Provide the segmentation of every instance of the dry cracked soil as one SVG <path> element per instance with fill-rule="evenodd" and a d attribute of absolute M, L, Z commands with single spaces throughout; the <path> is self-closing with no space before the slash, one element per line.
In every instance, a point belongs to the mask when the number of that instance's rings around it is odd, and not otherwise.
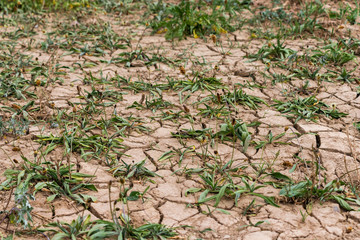
<path fill-rule="evenodd" d="M 33 16 L 38 22 L 18 21 L 15 26 L 10 20 L 1 22 L 1 72 L 3 79 L 17 76 L 26 82 L 19 91 L 25 98 L 1 93 L 0 114 L 4 127 L 0 140 L 0 182 L 4 183 L 9 178 L 5 171 L 26 169 L 44 176 L 53 168 L 56 175 L 60 166 L 73 166 L 73 178 L 77 173 L 90 174 L 91 178 L 81 177 L 71 185 L 84 183 L 93 185 L 96 189 L 83 189 L 76 193 L 92 196 L 92 200 L 82 196 L 83 204 L 70 195 L 59 194 L 48 200 L 57 191 L 44 185 L 34 195 L 36 200 L 30 200 L 33 229 L 56 221 L 70 222 L 80 216 L 90 215 L 92 220 L 111 220 L 114 212 L 130 216 L 132 226 L 140 226 L 146 223 L 157 223 L 172 227 L 178 235 L 172 239 L 230 239 L 253 240 L 298 239 L 360 239 L 359 184 L 359 150 L 360 134 L 356 127 L 360 116 L 359 78 L 357 47 L 351 50 L 352 60 L 339 65 L 329 60 L 320 67 L 318 51 L 325 52 L 330 40 L 347 39 L 360 39 L 360 24 L 350 24 L 345 18 L 329 19 L 329 11 L 339 11 L 339 2 L 322 3 L 327 14 L 320 14 L 317 20 L 323 29 L 284 38 L 284 58 L 276 53 L 256 59 L 250 57 L 261 49 L 276 49 L 278 40 L 260 36 L 260 30 L 277 31 L 270 20 L 258 22 L 259 26 L 248 24 L 235 31 L 217 35 L 196 38 L 192 35 L 182 40 L 166 40 L 162 32 L 152 33 L 151 27 L 137 23 L 144 18 L 147 7 L 142 2 L 132 1 L 127 13 L 107 13 L 97 9 L 89 13 L 63 14 L 55 13 Z M 11 222 L 9 211 L 19 206 L 14 197 L 18 184 L 15 179 L 13 186 L 0 188 L 0 223 L 2 236 L 25 229 Z M 254 0 L 250 6 L 254 11 L 243 9 L 240 15 L 249 20 L 265 8 L 275 12 L 280 8 L 271 2 Z M 306 2 L 286 1 L 280 7 L 290 13 L 297 14 Z M 46 235 L 33 232 L 29 234 L 14 234 L 14 239 L 45 239 Z M 280 101 L 284 103 L 312 97 L 316 100 L 310 103 L 293 102 L 282 110 L 275 105 Z M 133 199 L 122 200 L 125 187 L 142 196 Z M 25 121 L 26 127 L 10 126 L 12 118 Z M 40 181 L 32 178 L 28 190 L 32 192 Z M 343 68 L 348 74 L 348 81 L 338 78 Z M 292 63 L 286 49 L 296 52 Z M 47 161 L 48 171 L 43 167 L 33 170 Z M 338 49 L 341 54 L 346 50 L 345 44 Z M 297 183 L 310 183 L 295 189 Z M 252 137 L 250 141 L 242 139 L 244 135 Z M 17 72 L 5 75 L 16 68 L 21 68 Z M 72 178 L 68 173 L 59 179 Z M 17 61 L 23 61 L 24 65 L 19 67 Z M 346 113 L 339 117 L 332 113 Z M 30 26 L 31 30 L 20 36 Z M 153 19 L 154 13 L 146 18 Z M 32 101 L 31 107 L 24 108 Z"/>

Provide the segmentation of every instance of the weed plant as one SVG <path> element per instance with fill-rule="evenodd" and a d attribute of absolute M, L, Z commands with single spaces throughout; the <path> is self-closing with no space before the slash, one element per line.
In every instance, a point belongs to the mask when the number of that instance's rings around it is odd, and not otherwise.
<path fill-rule="evenodd" d="M 235 9 L 229 5 L 225 3 L 225 9 L 218 4 L 219 8 L 215 5 L 211 8 L 207 7 L 203 2 L 187 1 L 182 0 L 180 4 L 167 6 L 162 6 L 162 10 L 154 18 L 149 25 L 153 28 L 153 33 L 158 32 L 158 33 L 165 32 L 165 38 L 170 39 L 178 38 L 180 40 L 187 36 L 192 36 L 196 38 L 205 36 L 211 34 L 217 34 L 226 33 L 229 31 L 234 31 L 235 29 L 230 23 L 229 15 L 226 11 L 231 11 L 232 14 L 236 14 Z M 231 4 L 236 4 L 238 1 L 227 1 Z M 239 10 L 241 5 L 238 5 Z"/>
<path fill-rule="evenodd" d="M 300 119 L 304 119 L 314 121 L 318 119 L 321 114 L 327 117 L 337 119 L 346 116 L 347 114 L 340 112 L 336 108 L 331 108 L 326 104 L 321 101 L 317 100 L 315 96 L 311 96 L 306 98 L 298 98 L 287 102 L 283 102 L 278 100 L 273 100 L 276 102 L 273 105 L 276 109 L 282 113 L 284 113 L 287 118 L 295 119 L 295 123 L 299 121 Z"/>

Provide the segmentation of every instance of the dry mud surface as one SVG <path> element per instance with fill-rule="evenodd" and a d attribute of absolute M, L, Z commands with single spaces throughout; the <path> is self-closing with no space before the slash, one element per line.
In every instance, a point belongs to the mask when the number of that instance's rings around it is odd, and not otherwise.
<path fill-rule="evenodd" d="M 21 169 L 23 156 L 34 162 L 34 156 L 45 150 L 46 146 L 41 148 L 36 136 L 61 136 L 65 130 L 64 125 L 54 123 L 62 110 L 67 121 L 80 121 L 87 103 L 85 99 L 94 89 L 100 91 L 112 90 L 122 94 L 122 99 L 102 101 L 115 103 L 108 107 L 95 107 L 102 111 L 86 115 L 92 122 L 117 116 L 141 120 L 129 120 L 130 125 L 121 137 L 123 147 L 117 155 L 119 164 L 134 164 L 145 160 L 145 167 L 157 175 L 153 177 L 125 178 L 125 186 L 132 186 L 131 190 L 142 192 L 148 187 L 143 199 L 128 202 L 128 206 L 118 203 L 119 212 L 128 211 L 134 225 L 139 226 L 147 222 L 163 224 L 170 227 L 177 227 L 178 239 L 240 239 L 244 240 L 297 239 L 360 239 L 360 214 L 356 202 L 348 202 L 354 211 L 347 211 L 332 199 L 321 200 L 310 196 L 307 201 L 280 196 L 281 187 L 268 182 L 285 183 L 267 174 L 278 172 L 290 177 L 294 183 L 309 179 L 316 182 L 317 187 L 323 188 L 326 183 L 337 179 L 358 186 L 359 148 L 360 135 L 353 123 L 358 121 L 360 113 L 360 100 L 357 89 L 358 81 L 347 82 L 299 78 L 273 84 L 262 73 L 267 73 L 268 65 L 259 60 L 250 62 L 246 56 L 256 53 L 264 44 L 276 44 L 276 40 L 255 39 L 247 28 L 218 36 L 217 43 L 192 36 L 180 41 L 166 41 L 163 34 L 151 34 L 151 30 L 133 22 L 144 12 L 136 8 L 130 15 L 119 16 L 97 12 L 80 18 L 50 15 L 34 28 L 35 36 L 12 40 L 3 35 L 1 41 L 16 41 L 15 51 L 32 57 L 45 67 L 64 66 L 61 70 L 63 82 L 48 83 L 31 86 L 26 90 L 35 93 L 38 97 L 19 100 L 14 97 L 1 98 L 0 106 L 5 107 L 23 106 L 33 98 L 38 111 L 29 113 L 31 121 L 27 134 L 16 136 L 9 134 L 0 138 L 0 182 L 7 180 L 3 174 L 6 169 Z M 96 186 L 97 190 L 82 192 L 96 198 L 89 209 L 64 196 L 56 197 L 51 203 L 45 199 L 52 194 L 45 189 L 36 193 L 36 201 L 31 201 L 33 220 L 35 226 L 58 221 L 70 222 L 80 215 L 91 215 L 91 219 L 111 219 L 109 200 L 117 199 L 121 190 L 120 177 L 114 177 L 104 157 L 83 159 L 79 151 L 68 153 L 64 158 L 64 148 L 61 144 L 44 157 L 47 161 L 75 163 L 78 172 L 96 176 L 86 181 Z M 44 50 L 39 45 L 47 39 L 46 33 L 57 30 L 57 24 L 66 23 L 73 26 L 75 30 L 78 25 L 89 25 L 104 24 L 110 22 L 114 32 L 129 39 L 131 46 L 101 55 L 72 53 L 54 46 Z M 349 115 L 334 120 L 321 114 L 313 121 L 288 117 L 273 106 L 275 100 L 287 101 L 299 96 L 304 98 L 312 95 L 329 106 Z M 234 196 L 223 196 L 215 208 L 215 199 L 200 204 L 198 200 L 205 187 L 204 180 L 199 176 L 205 172 L 216 177 L 212 179 L 222 186 L 226 176 L 230 175 L 234 185 L 244 186 L 244 176 L 251 185 L 262 186 L 253 192 L 272 198 L 277 207 L 267 203 L 261 197 L 245 193 L 234 202 Z M 245 153 L 239 141 L 222 141 L 218 139 L 177 138 L 172 135 L 184 129 L 202 130 L 210 127 L 213 132 L 219 131 L 220 125 L 227 122 L 231 123 L 233 119 L 247 123 L 252 141 Z M 209 116 L 199 114 L 206 105 L 197 103 L 212 95 L 216 100 L 207 102 L 213 107 L 218 107 L 216 97 L 240 88 L 247 94 L 258 97 L 266 102 L 253 109 L 242 104 L 222 104 L 229 114 Z M 194 73 L 222 80 L 223 89 L 208 90 L 204 88 L 194 92 L 154 87 L 150 90 L 136 90 L 126 87 L 137 81 L 154 85 L 168 83 L 168 78 L 177 82 L 194 80 Z M 153 65 L 146 65 L 149 59 L 135 60 L 129 64 L 110 62 L 121 53 L 134 51 L 140 49 L 149 56 L 160 56 L 170 61 L 157 62 Z M 286 47 L 301 52 L 308 48 L 319 48 L 325 45 L 322 39 L 317 40 L 306 34 L 299 38 L 286 40 Z M 336 25 L 334 38 L 346 37 L 350 30 L 353 38 L 360 37 L 360 26 L 340 21 L 328 25 Z M 10 190 L 2 190 L 0 196 L 0 210 L 13 207 Z M 354 61 L 347 62 L 344 66 L 356 79 L 359 75 L 358 64 L 359 56 L 355 55 Z M 256 142 L 265 141 L 270 132 L 275 136 L 284 133 L 282 137 L 256 151 Z M 146 104 L 160 97 L 171 105 L 147 109 Z M 210 165 L 223 166 L 231 160 L 234 171 L 224 170 L 211 170 Z M 95 126 L 86 133 L 90 135 L 104 134 L 101 127 Z M 270 72 L 290 75 L 290 71 L 270 66 Z M 17 228 L 3 221 L 0 232 Z M 130 79 L 130 83 L 109 80 L 117 76 Z M 20 236 L 16 239 L 45 238 L 41 235 Z M 16 28 L 3 26 L 1 32 L 12 32 Z M 306 80 L 310 81 L 306 91 L 300 90 Z M 320 172 L 314 172 L 316 163 L 322 166 Z M 31 79 L 31 72 L 24 71 L 25 78 Z M 3 120 L 12 114 L 3 110 Z M 109 135 L 117 131 L 109 125 Z M 187 191 L 194 188 L 203 189 L 193 193 Z M 39 79 L 46 82 L 48 77 L 39 75 Z M 97 82 L 83 81 L 95 77 Z M 142 131 L 138 126 L 146 127 L 147 131 Z M 32 49 L 26 48 L 31 40 Z M 163 155 L 171 150 L 171 156 Z M 352 197 L 350 190 L 346 194 Z"/>

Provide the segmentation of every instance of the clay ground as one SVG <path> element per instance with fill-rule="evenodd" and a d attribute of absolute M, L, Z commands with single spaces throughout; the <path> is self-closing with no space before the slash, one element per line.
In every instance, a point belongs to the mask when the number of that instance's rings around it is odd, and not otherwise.
<path fill-rule="evenodd" d="M 249 61 L 263 46 L 270 48 L 277 45 L 276 39 L 267 39 L 258 32 L 269 30 L 276 33 L 277 29 L 267 20 L 254 25 L 248 24 L 233 32 L 218 34 L 215 44 L 209 36 L 170 41 L 166 40 L 163 33 L 152 34 L 152 29 L 141 23 L 148 8 L 141 2 L 129 3 L 128 13 L 80 12 L 73 14 L 46 14 L 41 17 L 33 15 L 33 22 L 20 20 L 14 25 L 10 20 L 1 22 L 2 75 L 14 68 L 20 68 L 15 75 L 28 81 L 26 90 L 21 90 L 25 98 L 2 94 L 0 101 L 2 121 L 8 123 L 14 113 L 17 120 L 26 117 L 29 124 L 16 133 L 8 129 L 0 133 L 0 182 L 4 183 L 7 178 L 3 173 L 10 169 L 24 170 L 24 158 L 38 166 L 45 162 L 53 169 L 73 163 L 74 174 L 78 172 L 94 176 L 80 180 L 96 187 L 96 191 L 82 190 L 78 193 L 93 196 L 95 200 L 81 204 L 69 196 L 58 195 L 51 201 L 46 199 L 55 192 L 49 187 L 40 188 L 31 204 L 34 229 L 55 221 L 71 222 L 80 215 L 91 215 L 91 220 L 101 219 L 112 220 L 110 205 L 120 214 L 126 213 L 135 227 L 149 222 L 175 227 L 176 239 L 360 239 L 360 214 L 358 210 L 359 162 L 358 158 L 360 135 L 356 127 L 360 115 L 359 78 L 357 47 L 338 51 L 346 51 L 354 57 L 344 63 L 328 60 L 318 72 L 314 73 L 321 63 L 315 61 L 322 57 L 310 56 L 316 50 L 326 51 L 323 47 L 340 39 L 360 39 L 360 28 L 358 24 L 351 25 L 346 19 L 330 19 L 326 13 L 316 19 L 324 29 L 286 37 L 281 40 L 286 48 L 297 52 L 298 56 L 309 54 L 309 60 L 300 59 L 289 64 L 289 54 L 279 61 L 274 60 L 275 55 Z M 13 197 L 16 184 L 0 191 L 0 224 L 2 237 L 19 230 L 14 239 L 45 239 L 44 235 L 33 233 L 27 235 L 21 226 L 8 223 L 5 212 L 18 206 Z M 276 100 L 286 102 L 315 96 L 315 101 L 302 107 L 317 107 L 328 110 L 328 115 L 317 112 L 305 119 L 276 107 Z M 246 123 L 251 140 L 247 149 L 239 136 L 230 133 L 222 140 L 218 133 L 224 124 L 229 127 Z M 97 34 L 115 34 L 123 47 L 106 48 Z M 119 200 L 125 187 L 143 194 L 139 199 L 125 203 Z M 230 102 L 223 100 L 227 94 L 241 89 L 245 95 L 258 97 Z M 303 186 L 304 192 L 292 195 L 281 193 L 281 189 L 308 181 L 312 183 Z M 303 6 L 290 1 L 282 5 L 287 12 L 297 13 Z M 268 1 L 253 1 L 252 10 L 263 5 L 274 11 L 279 8 Z M 32 57 L 33 62 L 19 66 L 20 54 Z M 144 167 L 131 172 L 125 168 L 144 160 Z M 348 81 L 338 79 L 343 68 L 349 72 Z M 96 136 L 94 141 L 103 144 L 102 148 L 84 140 L 91 136 Z M 339 3 L 332 3 L 322 8 L 339 11 Z M 214 199 L 204 200 L 205 189 L 207 197 L 217 195 L 224 189 L 223 196 Z M 251 19 L 254 14 L 244 8 L 243 19 Z M 314 77 L 293 70 L 307 68 Z M 218 86 L 200 79 L 219 79 Z M 31 101 L 35 102 L 23 113 L 20 109 Z M 32 179 L 28 191 L 33 191 L 37 180 Z M 197 81 L 204 83 L 195 90 L 192 84 Z M 31 34 L 15 35 L 30 28 Z M 126 61 L 123 53 L 134 53 Z M 288 64 L 289 68 L 281 68 L 279 62 Z M 331 113 L 346 113 L 339 117 Z M 47 175 L 40 167 L 39 173 Z M 71 45 L 66 41 L 77 41 Z M 47 149 L 53 143 L 54 149 Z M 102 29 L 112 29 L 108 33 Z"/>

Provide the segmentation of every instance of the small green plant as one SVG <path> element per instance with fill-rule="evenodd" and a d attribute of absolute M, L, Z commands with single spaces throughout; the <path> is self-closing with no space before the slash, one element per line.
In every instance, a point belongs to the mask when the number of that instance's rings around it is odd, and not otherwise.
<path fill-rule="evenodd" d="M 56 147 L 63 146 L 65 147 L 64 152 L 64 156 L 74 152 L 80 153 L 82 158 L 89 160 L 95 158 L 101 161 L 101 156 L 104 156 L 106 164 L 110 166 L 115 160 L 116 155 L 123 155 L 119 150 L 125 147 L 121 144 L 123 139 L 119 137 L 120 132 L 112 134 L 111 136 L 91 135 L 83 131 L 82 131 L 80 127 L 70 127 L 66 125 L 64 128 L 64 130 L 60 136 L 36 136 L 39 139 L 35 140 L 41 144 L 41 148 L 45 147 L 45 149 L 41 155 L 46 156 L 49 152 L 53 151 Z"/>
<path fill-rule="evenodd" d="M 337 19 L 342 20 L 346 19 L 351 25 L 354 25 L 356 23 L 357 17 L 359 14 L 359 6 L 357 2 L 356 1 L 356 6 L 354 10 L 348 3 L 344 4 L 340 2 L 339 7 L 339 12 L 330 10 L 328 12 L 329 17 L 332 19 Z"/>
<path fill-rule="evenodd" d="M 299 68 L 295 68 L 291 70 L 294 72 L 294 76 L 295 76 L 301 79 L 306 79 L 306 78 L 314 80 L 318 80 L 322 78 L 321 77 L 320 70 L 321 72 L 322 67 L 314 66 L 299 66 Z"/>
<path fill-rule="evenodd" d="M 175 137 L 186 139 L 187 138 L 198 139 L 200 142 L 200 139 L 202 139 L 208 136 L 212 137 L 211 136 L 211 130 L 210 128 L 207 128 L 199 130 L 187 129 L 182 129 L 179 131 L 175 133 L 172 133 L 172 136 Z"/>
<path fill-rule="evenodd" d="M 274 85 L 278 83 L 286 83 L 291 82 L 292 78 L 296 75 L 294 74 L 287 75 L 282 73 L 279 74 L 274 72 L 272 74 L 269 70 L 270 75 L 268 75 L 264 73 L 264 76 L 270 79 L 271 79 L 271 84 Z"/>
<path fill-rule="evenodd" d="M 129 223 L 126 217 L 119 217 L 120 221 L 115 219 L 113 222 L 102 220 L 91 221 L 89 214 L 87 217 L 80 216 L 75 220 L 70 223 L 62 222 L 55 222 L 47 225 L 48 228 L 40 229 L 41 232 L 51 232 L 55 233 L 52 239 L 78 239 L 82 238 L 91 239 L 107 239 L 116 237 L 118 239 L 129 239 L 127 238 L 136 239 L 157 239 L 161 240 L 173 237 L 177 235 L 172 228 L 168 228 L 160 224 L 146 224 L 136 228 Z"/>
<path fill-rule="evenodd" d="M 226 93 L 221 96 L 221 102 L 229 104 L 235 108 L 236 110 L 236 104 L 239 104 L 244 105 L 250 108 L 251 109 L 256 109 L 260 108 L 259 104 L 263 104 L 267 105 L 266 101 L 258 97 L 246 94 L 243 90 L 244 89 L 236 89 L 236 88 L 232 91 L 230 91 Z M 213 100 L 214 102 L 218 102 L 218 98 L 217 96 L 213 96 Z"/>
<path fill-rule="evenodd" d="M 151 97 L 150 99 L 147 97 L 143 98 L 145 99 L 144 105 L 140 102 L 135 101 L 132 105 L 127 108 L 135 108 L 139 110 L 142 109 L 148 109 L 153 111 L 151 112 L 155 112 L 160 109 L 166 109 L 174 105 L 170 102 L 163 99 L 161 95 L 160 97 Z"/>
<path fill-rule="evenodd" d="M 204 104 L 205 108 L 198 108 L 199 112 L 197 115 L 200 115 L 204 117 L 210 117 L 211 119 L 215 118 L 219 118 L 219 119 L 223 116 L 228 116 L 230 113 L 230 111 L 225 108 L 225 105 L 219 106 L 215 106 L 213 107 L 205 103 Z"/>
<path fill-rule="evenodd" d="M 201 2 L 187 1 L 182 0 L 180 4 L 176 5 L 172 5 L 159 12 L 150 25 L 153 29 L 153 33 L 158 32 L 166 32 L 165 37 L 168 39 L 172 39 L 177 38 L 182 39 L 187 36 L 202 37 L 212 33 L 216 34 L 225 33 L 228 31 L 233 31 L 234 29 L 229 23 L 229 16 L 226 16 L 223 11 L 212 8 L 213 9 L 206 8 L 206 5 Z M 210 10 L 210 14 L 206 13 Z"/>
<path fill-rule="evenodd" d="M 356 50 L 360 45 L 360 41 L 357 39 L 353 38 L 349 37 L 351 38 L 342 38 L 338 39 L 338 43 L 337 43 L 339 47 L 344 49 L 345 50 L 351 50 L 356 51 Z"/>
<path fill-rule="evenodd" d="M 18 99 L 26 99 L 26 96 L 34 97 L 35 95 L 26 89 L 30 87 L 30 80 L 26 79 L 22 73 L 20 68 L 14 70 L 6 69 L 1 70 L 0 75 L 0 97 L 2 98 L 15 97 Z"/>
<path fill-rule="evenodd" d="M 133 61 L 138 60 L 142 61 L 143 65 L 146 66 L 152 66 L 157 64 L 158 63 L 163 63 L 167 64 L 171 63 L 171 60 L 161 56 L 160 54 L 151 54 L 153 55 L 148 54 L 141 48 L 133 51 L 120 53 L 117 57 L 113 58 L 111 61 L 115 63 L 125 63 L 126 68 L 127 67 L 132 67 L 133 65 Z"/>
<path fill-rule="evenodd" d="M 261 22 L 270 21 L 274 21 L 289 22 L 292 20 L 293 14 L 291 13 L 286 12 L 283 8 L 279 8 L 275 10 L 266 9 L 260 12 L 258 16 L 257 16 Z"/>
<path fill-rule="evenodd" d="M 146 178 L 151 177 L 160 176 L 154 172 L 150 171 L 149 169 L 144 166 L 146 162 L 144 160 L 137 163 L 129 164 L 125 163 L 122 159 L 122 163 L 109 170 L 114 176 L 119 177 L 124 177 L 127 179 L 133 178 L 137 179 L 142 178 L 148 179 Z"/>
<path fill-rule="evenodd" d="M 214 207 L 217 207 L 223 197 L 235 197 L 235 204 L 237 204 L 238 199 L 243 195 L 251 195 L 259 197 L 265 200 L 265 202 L 275 207 L 279 207 L 275 202 L 273 197 L 270 197 L 254 192 L 258 189 L 264 187 L 263 185 L 256 186 L 255 183 L 249 183 L 248 179 L 242 176 L 242 181 L 243 185 L 237 184 L 232 183 L 231 179 L 217 178 L 214 173 L 206 172 L 200 176 L 203 181 L 204 188 L 191 188 L 186 191 L 185 195 L 202 191 L 200 195 L 198 200 L 198 204 L 205 203 L 212 200 L 215 200 Z"/>
<path fill-rule="evenodd" d="M 29 121 L 26 120 L 22 118 L 11 118 L 8 120 L 2 119 L 0 116 L 0 137 L 6 135 L 13 135 L 17 136 L 26 134 L 28 132 L 29 126 Z"/>
<path fill-rule="evenodd" d="M 291 100 L 287 102 L 283 102 L 278 100 L 273 100 L 276 102 L 272 106 L 282 113 L 286 114 L 285 116 L 292 119 L 295 119 L 295 123 L 299 121 L 300 119 L 304 119 L 308 120 L 315 121 L 319 118 L 319 115 L 324 115 L 327 117 L 337 119 L 346 116 L 347 114 L 340 112 L 334 107 L 331 108 L 326 104 L 321 101 L 317 100 L 315 96 L 311 96 L 306 98 L 299 98 Z"/>
<path fill-rule="evenodd" d="M 336 79 L 337 80 L 338 80 L 345 83 L 351 83 L 355 81 L 357 80 L 352 76 L 352 74 L 353 72 L 357 70 L 356 69 L 349 71 L 347 71 L 345 67 L 343 68 L 342 69 L 340 73 Z"/>
<path fill-rule="evenodd" d="M 180 81 L 176 87 L 176 89 L 181 89 L 179 92 L 180 104 L 184 103 L 187 98 L 190 97 L 191 93 L 193 93 L 199 90 L 213 92 L 215 90 L 219 89 L 223 89 L 225 88 L 221 80 L 214 77 L 204 77 L 200 76 L 200 73 L 196 72 L 194 75 L 193 79 L 189 79 L 185 81 Z M 183 98 L 183 93 L 187 91 L 190 91 L 190 93 L 184 97 Z"/>
<path fill-rule="evenodd" d="M 299 22 L 299 19 L 292 21 L 293 24 L 289 27 L 286 33 L 289 36 L 293 36 L 293 35 L 297 36 L 301 36 L 305 33 L 315 34 L 313 33 L 317 30 L 323 30 L 324 32 L 325 28 L 322 25 L 318 23 L 317 18 L 318 17 L 310 18 L 312 17 L 307 17 L 303 19 L 302 18 Z"/>
<path fill-rule="evenodd" d="M 30 200 L 35 200 L 35 198 L 29 191 L 29 182 L 26 180 L 21 182 L 23 176 L 19 176 L 18 183 L 14 192 L 14 196 L 15 206 L 10 209 L 11 210 L 5 211 L 0 211 L 0 217 L 3 213 L 5 215 L 0 222 L 1 223 L 6 219 L 8 219 L 8 223 L 14 223 L 18 224 L 24 228 L 31 229 L 32 223 L 32 217 L 31 212 L 33 208 L 30 203 Z"/>
<path fill-rule="evenodd" d="M 217 137 L 223 141 L 224 140 L 232 141 L 235 143 L 237 139 L 239 139 L 242 147 L 242 152 L 246 152 L 250 144 L 251 140 L 251 135 L 248 131 L 247 126 L 246 124 L 235 120 L 234 122 L 234 119 L 232 123 L 228 122 L 223 124 L 220 124 L 220 129 L 215 135 L 215 137 Z M 235 148 L 235 146 L 232 147 Z"/>
<path fill-rule="evenodd" d="M 174 122 L 178 122 L 180 119 L 184 117 L 183 115 L 182 117 L 183 110 L 178 111 L 174 111 L 170 109 L 167 111 L 162 111 L 162 113 L 154 117 L 149 117 L 152 119 L 159 119 L 157 120 L 161 122 L 164 121 L 169 120 Z"/>
<path fill-rule="evenodd" d="M 97 120 L 96 126 L 103 130 L 104 135 L 108 136 L 109 135 L 108 131 L 111 130 L 115 130 L 117 134 L 125 138 L 127 135 L 133 131 L 140 133 L 143 132 L 143 133 L 147 133 L 152 132 L 150 128 L 143 124 L 144 123 L 142 119 L 140 118 L 130 116 L 125 118 L 118 115 L 117 116 L 116 107 L 114 110 L 115 114 L 108 120 L 102 119 L 98 121 Z"/>
<path fill-rule="evenodd" d="M 221 80 L 214 77 L 203 77 L 199 76 L 199 73 L 196 73 L 193 79 L 185 81 L 182 81 L 178 83 L 177 88 L 182 88 L 181 93 L 188 90 L 192 92 L 192 93 L 197 91 L 198 90 L 205 90 L 205 89 L 211 92 L 215 90 L 224 88 L 223 84 Z"/>
<path fill-rule="evenodd" d="M 281 196 L 285 196 L 292 199 L 296 199 L 298 201 L 302 201 L 309 205 L 312 202 L 317 199 L 321 201 L 332 200 L 338 202 L 341 207 L 346 210 L 350 211 L 354 209 L 349 205 L 347 201 L 355 201 L 352 199 L 348 198 L 343 194 L 341 194 L 343 191 L 345 183 L 334 180 L 328 183 L 323 187 L 322 187 L 308 179 L 300 182 L 287 185 L 281 189 L 280 194 Z"/>
<path fill-rule="evenodd" d="M 287 49 L 284 43 L 280 41 L 280 37 L 278 37 L 276 43 L 277 44 L 270 43 L 266 44 L 255 54 L 251 54 L 246 57 L 250 58 L 250 61 L 262 60 L 263 62 L 276 61 L 283 61 L 290 57 L 290 56 L 295 54 L 297 53 L 293 50 L 288 48 Z"/>
<path fill-rule="evenodd" d="M 35 103 L 34 101 L 31 101 L 29 102 L 23 106 L 19 106 L 18 104 L 12 104 L 12 106 L 11 107 L 5 106 L 1 108 L 8 112 L 12 113 L 11 119 L 22 119 L 25 121 L 29 121 L 30 115 L 30 113 L 38 110 L 38 108 L 33 107 Z"/>
<path fill-rule="evenodd" d="M 353 123 L 353 124 L 356 129 L 360 132 L 360 121 L 356 122 Z"/>
<path fill-rule="evenodd" d="M 89 199 L 93 201 L 96 199 L 80 192 L 86 189 L 96 191 L 96 187 L 92 184 L 84 183 L 84 179 L 94 177 L 94 176 L 77 172 L 74 171 L 73 166 L 67 166 L 63 165 L 59 162 L 55 163 L 50 162 L 40 163 L 29 161 L 27 158 L 23 157 L 24 162 L 23 166 L 24 170 L 17 170 L 7 169 L 4 174 L 7 179 L 0 186 L 0 190 L 9 189 L 15 186 L 19 187 L 25 185 L 34 190 L 32 194 L 34 195 L 43 189 L 48 189 L 53 194 L 47 197 L 47 201 L 52 201 L 57 197 L 66 196 L 84 205 Z M 23 178 L 23 183 L 18 181 Z"/>
<path fill-rule="evenodd" d="M 285 132 L 284 132 L 274 136 L 271 131 L 270 129 L 267 135 L 266 134 L 266 139 L 262 141 L 256 142 L 256 143 L 255 149 L 260 149 L 266 147 L 266 145 L 276 143 L 274 144 L 279 143 L 281 144 L 283 142 L 274 142 L 281 138 L 287 133 Z"/>
<path fill-rule="evenodd" d="M 313 56 L 312 54 L 311 58 L 313 62 L 323 64 L 332 63 L 339 66 L 343 66 L 346 63 L 355 59 L 355 56 L 352 50 L 344 51 L 339 44 L 335 43 L 333 43 L 323 47 L 324 51 L 323 51 L 319 49 L 313 51 Z"/>

